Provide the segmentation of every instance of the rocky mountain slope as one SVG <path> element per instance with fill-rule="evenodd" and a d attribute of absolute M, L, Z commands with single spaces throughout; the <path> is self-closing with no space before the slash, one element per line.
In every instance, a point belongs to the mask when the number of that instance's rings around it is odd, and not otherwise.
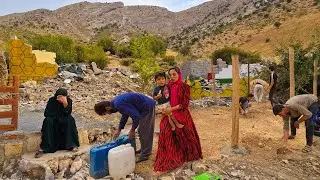
<path fill-rule="evenodd" d="M 4 16 L 0 16 L 0 45 L 4 43 L 10 36 L 16 35 L 20 38 L 26 38 L 38 34 L 60 34 L 69 36 L 81 42 L 87 42 L 102 34 L 112 34 L 115 39 L 120 40 L 137 33 L 148 32 L 166 38 L 171 48 L 178 49 L 187 44 L 192 45 L 192 53 L 198 57 L 208 57 L 216 49 L 226 46 L 237 46 L 252 51 L 258 51 L 265 57 L 274 56 L 275 47 L 282 43 L 286 42 L 290 39 L 295 38 L 306 43 L 312 39 L 311 32 L 320 27 L 319 23 L 320 17 L 319 9 L 314 0 L 213 0 L 177 13 L 168 11 L 167 9 L 155 6 L 124 6 L 123 2 L 109 3 L 98 3 L 82 2 L 66 6 L 53 11 L 44 9 L 40 9 L 23 13 L 12 14 Z M 282 27 L 278 28 L 274 27 L 274 22 L 280 22 Z"/>
<path fill-rule="evenodd" d="M 171 12 L 164 8 L 153 6 L 124 6 L 123 2 L 109 3 L 97 3 L 83 2 L 63 7 L 53 11 L 44 9 L 40 9 L 24 13 L 12 14 L 0 17 L 0 27 L 4 28 L 25 29 L 38 33 L 52 33 L 68 35 L 83 41 L 88 41 L 96 35 L 106 29 L 111 32 L 116 32 L 121 35 L 127 35 L 134 32 L 141 32 L 145 31 L 167 37 L 174 36 L 183 32 L 185 33 L 196 29 L 200 29 L 217 26 L 222 23 L 227 23 L 235 20 L 238 16 L 244 12 L 249 13 L 255 9 L 254 4 L 262 0 L 214 0 L 186 10 L 177 13 Z"/>

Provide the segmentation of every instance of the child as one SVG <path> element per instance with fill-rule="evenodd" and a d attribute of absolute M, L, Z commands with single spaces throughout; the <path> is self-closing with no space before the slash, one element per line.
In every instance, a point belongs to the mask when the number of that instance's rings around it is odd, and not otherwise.
<path fill-rule="evenodd" d="M 162 113 L 163 110 L 171 107 L 169 101 L 169 90 L 167 85 L 166 84 L 166 76 L 165 72 L 160 72 L 156 73 L 154 78 L 157 85 L 158 86 L 154 88 L 153 95 L 153 99 L 157 101 L 156 112 L 158 114 Z M 171 115 L 169 115 L 169 122 L 172 128 L 172 131 L 175 131 L 175 127 L 182 128 L 185 126 L 181 124 Z"/>
<path fill-rule="evenodd" d="M 253 97 L 254 95 L 250 93 L 249 92 L 248 97 L 240 97 L 239 99 L 240 107 L 239 112 L 242 114 L 246 115 L 248 111 L 249 106 L 250 107 L 249 103 L 249 99 Z M 243 113 L 241 112 L 242 110 L 243 112 Z"/>

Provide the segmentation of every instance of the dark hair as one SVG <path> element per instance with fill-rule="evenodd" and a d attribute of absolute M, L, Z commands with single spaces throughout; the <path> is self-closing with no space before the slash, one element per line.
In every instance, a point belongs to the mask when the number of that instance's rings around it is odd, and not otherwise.
<path fill-rule="evenodd" d="M 277 104 L 273 106 L 273 111 L 274 115 L 279 115 L 279 114 L 282 110 L 284 107 L 282 104 Z"/>
<path fill-rule="evenodd" d="M 254 96 L 251 92 L 250 94 L 249 92 L 248 97 L 254 97 Z"/>
<path fill-rule="evenodd" d="M 54 96 L 56 97 L 60 95 L 64 96 L 68 96 L 68 94 L 67 90 L 63 88 L 59 88 L 56 92 Z"/>
<path fill-rule="evenodd" d="M 103 115 L 107 110 L 106 111 L 106 107 L 110 107 L 111 105 L 112 104 L 108 101 L 101 101 L 103 102 L 98 102 L 100 103 L 95 104 L 94 108 L 95 112 L 99 115 Z"/>
<path fill-rule="evenodd" d="M 169 69 L 168 72 L 170 72 L 171 70 L 175 70 L 178 74 L 180 72 L 180 68 L 178 67 L 173 67 Z"/>
<path fill-rule="evenodd" d="M 164 77 L 166 80 L 166 76 L 165 72 L 157 72 L 154 77 L 154 81 L 155 80 L 160 77 Z"/>
<path fill-rule="evenodd" d="M 272 72 L 273 71 L 275 70 L 274 66 L 270 66 L 269 68 Z"/>

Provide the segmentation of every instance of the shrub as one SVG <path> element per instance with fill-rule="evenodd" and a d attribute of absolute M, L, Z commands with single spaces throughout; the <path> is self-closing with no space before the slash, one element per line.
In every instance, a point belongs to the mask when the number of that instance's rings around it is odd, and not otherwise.
<path fill-rule="evenodd" d="M 124 44 L 119 44 L 121 45 L 116 46 L 116 55 L 117 55 L 121 58 L 125 58 L 130 57 L 132 56 L 132 52 L 129 46 Z"/>
<path fill-rule="evenodd" d="M 87 59 L 86 51 L 87 51 L 86 47 L 82 45 L 79 45 L 75 46 L 75 61 L 78 62 L 85 62 Z"/>
<path fill-rule="evenodd" d="M 173 56 L 165 56 L 163 59 L 163 61 L 169 64 L 169 66 L 175 66 L 177 64 L 175 60 L 175 57 Z"/>
<path fill-rule="evenodd" d="M 278 28 L 282 25 L 281 24 L 279 21 L 276 21 L 274 24 L 275 27 Z"/>
<path fill-rule="evenodd" d="M 114 43 L 112 39 L 105 37 L 102 38 L 98 40 L 98 45 L 102 47 L 103 47 L 103 48 L 105 52 L 110 51 L 111 54 L 115 54 L 115 52 Z"/>
<path fill-rule="evenodd" d="M 271 41 L 271 39 L 269 37 L 265 39 L 266 44 L 267 43 Z"/>
<path fill-rule="evenodd" d="M 47 35 L 43 36 L 38 36 L 34 38 L 30 41 L 32 46 L 33 46 L 33 49 L 44 50 L 57 53 L 56 54 L 56 62 L 59 63 L 70 63 L 75 62 L 75 47 L 74 42 L 71 38 L 63 36 L 58 36 Z"/>
<path fill-rule="evenodd" d="M 188 45 L 184 45 L 182 48 L 181 47 L 179 51 L 181 51 L 179 52 L 185 56 L 190 54 L 191 50 L 191 46 L 187 44 Z"/>
<path fill-rule="evenodd" d="M 130 58 L 124 58 L 126 59 L 121 59 L 120 62 L 121 65 L 124 66 L 129 66 L 134 63 L 134 59 Z"/>
<path fill-rule="evenodd" d="M 88 59 L 89 63 L 94 62 L 95 62 L 100 69 L 104 69 L 106 66 L 108 62 L 104 51 L 102 47 L 95 45 L 91 45 L 93 46 L 89 46 L 87 50 L 86 55 Z"/>

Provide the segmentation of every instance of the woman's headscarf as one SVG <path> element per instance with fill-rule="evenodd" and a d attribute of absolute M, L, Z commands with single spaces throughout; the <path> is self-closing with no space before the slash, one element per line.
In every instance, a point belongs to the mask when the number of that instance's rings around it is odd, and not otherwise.
<path fill-rule="evenodd" d="M 62 88 L 61 88 L 57 90 L 54 96 L 56 97 L 60 95 L 64 96 L 68 96 L 68 93 L 66 89 Z"/>
<path fill-rule="evenodd" d="M 177 81 L 175 82 L 174 83 L 171 79 L 168 84 L 170 89 L 170 103 L 172 106 L 176 106 L 176 105 L 180 104 L 178 96 L 179 90 L 179 85 L 184 83 L 182 79 L 182 74 L 179 68 L 177 67 L 176 67 L 169 69 L 169 71 L 170 73 L 170 70 L 174 70 L 178 73 L 179 77 Z"/>

